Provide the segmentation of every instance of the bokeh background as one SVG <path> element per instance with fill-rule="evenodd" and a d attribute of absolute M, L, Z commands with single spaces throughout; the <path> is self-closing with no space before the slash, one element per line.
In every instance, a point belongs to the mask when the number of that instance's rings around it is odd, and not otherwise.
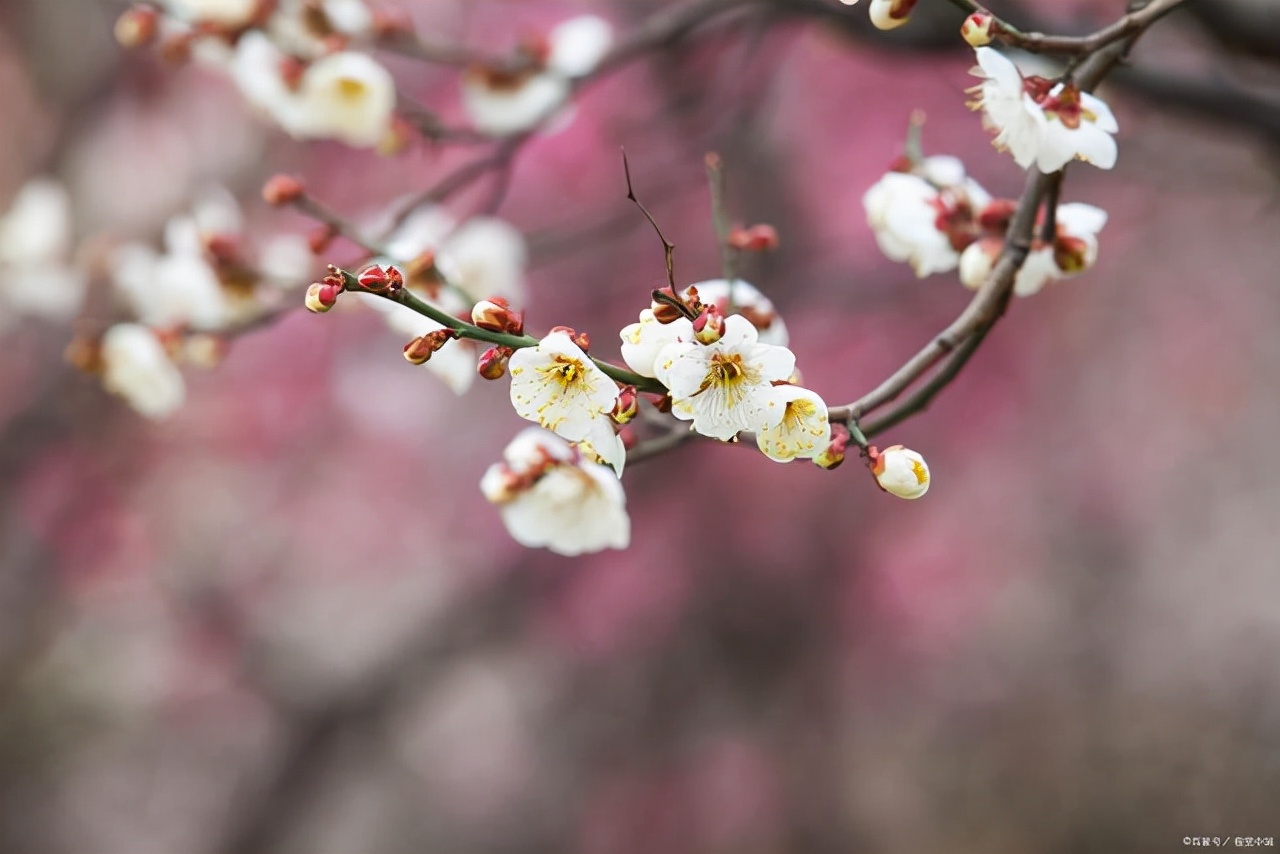
<path fill-rule="evenodd" d="M 1138 852 L 1182 849 L 1184 836 L 1280 836 L 1280 221 L 1275 153 L 1280 134 L 1280 18 L 1273 2 L 1194 1 L 1150 32 L 1104 94 L 1121 120 L 1116 170 L 1070 168 L 1063 196 L 1110 212 L 1096 269 L 1017 303 L 934 407 L 886 436 L 924 452 L 935 476 L 929 496 L 911 504 L 883 495 L 856 463 L 828 473 L 802 463 L 783 467 L 745 449 L 694 442 L 626 472 L 632 548 L 570 560 L 518 547 L 476 489 L 479 476 L 520 428 L 502 385 L 480 383 L 462 398 L 399 356 L 400 342 L 373 313 L 293 314 L 236 339 L 220 367 L 188 373 L 188 405 L 165 423 L 147 422 L 62 361 L 74 327 L 25 322 L 0 338 L 0 845 L 5 854 L 468 852 Z M 973 54 L 954 35 L 960 16 L 949 4 L 924 0 L 909 26 L 888 36 L 867 29 L 863 7 L 817 15 L 749 14 L 703 28 L 588 87 L 568 128 L 523 146 L 500 209 L 531 241 L 529 326 L 588 329 L 603 356 L 663 277 L 659 244 L 624 196 L 618 146 L 627 146 L 639 193 L 677 245 L 677 276 L 689 283 L 719 270 L 701 156 L 721 152 L 737 217 L 776 225 L 783 245 L 744 269 L 786 317 L 806 384 L 838 403 L 865 393 L 952 318 L 969 298 L 951 274 L 919 281 L 876 251 L 860 198 L 899 152 L 911 110 L 926 111 L 925 151 L 958 155 L 993 194 L 1016 196 L 1023 178 L 964 106 Z M 306 228 L 256 200 L 263 179 L 287 168 L 335 207 L 364 217 L 444 175 L 474 152 L 422 142 L 395 158 L 291 141 L 251 114 L 218 76 L 120 50 L 110 36 L 119 6 L 97 0 L 5 0 L 0 14 L 0 199 L 43 171 L 70 184 L 83 247 L 106 238 L 150 238 L 210 180 L 234 188 L 262 228 Z M 609 17 L 621 36 L 668 2 L 405 1 L 423 32 L 493 50 L 584 9 Z M 1011 19 L 1085 33 L 1121 14 L 1121 1 L 1001 4 Z M 449 121 L 460 122 L 455 70 L 389 59 L 401 85 Z M 449 204 L 462 217 L 491 198 L 484 183 Z"/>

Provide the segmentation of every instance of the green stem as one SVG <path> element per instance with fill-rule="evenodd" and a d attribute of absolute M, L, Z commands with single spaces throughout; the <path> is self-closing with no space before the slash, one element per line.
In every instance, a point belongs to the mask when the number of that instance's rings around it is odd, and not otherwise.
<path fill-rule="evenodd" d="M 346 270 L 342 271 L 346 290 L 374 294 L 398 303 L 455 331 L 460 337 L 515 349 L 538 346 L 539 339 L 526 335 L 517 335 L 486 330 L 452 315 L 422 299 L 407 288 L 401 288 L 387 294 L 378 294 L 362 287 L 355 276 Z M 667 394 L 667 388 L 653 378 L 645 377 L 594 357 L 589 357 L 606 375 L 617 382 L 634 386 L 640 391 L 661 394 Z"/>

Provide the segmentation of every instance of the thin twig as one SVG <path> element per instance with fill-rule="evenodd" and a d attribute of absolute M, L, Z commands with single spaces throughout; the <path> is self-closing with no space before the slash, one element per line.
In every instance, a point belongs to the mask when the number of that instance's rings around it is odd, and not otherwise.
<path fill-rule="evenodd" d="M 676 294 L 676 289 L 674 273 L 674 253 L 675 245 L 667 239 L 654 218 L 646 208 L 638 199 L 634 191 L 630 173 L 629 164 L 625 149 L 622 149 L 622 159 L 627 189 L 627 198 L 635 204 L 653 228 L 662 243 L 664 252 L 664 259 L 668 281 L 672 294 Z"/>

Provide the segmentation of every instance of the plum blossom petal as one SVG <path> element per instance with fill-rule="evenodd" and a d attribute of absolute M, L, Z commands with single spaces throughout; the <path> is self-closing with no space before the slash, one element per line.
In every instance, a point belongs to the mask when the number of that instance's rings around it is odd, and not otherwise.
<path fill-rule="evenodd" d="M 600 551 L 607 548 L 625 549 L 630 543 L 630 520 L 625 507 L 625 494 L 617 477 L 607 467 L 583 459 L 575 448 L 559 437 L 539 428 L 528 428 L 516 437 L 504 451 L 504 461 L 491 466 L 481 480 L 481 491 L 489 501 L 498 505 L 502 519 L 513 539 L 527 547 L 544 547 L 559 554 L 571 556 Z"/>

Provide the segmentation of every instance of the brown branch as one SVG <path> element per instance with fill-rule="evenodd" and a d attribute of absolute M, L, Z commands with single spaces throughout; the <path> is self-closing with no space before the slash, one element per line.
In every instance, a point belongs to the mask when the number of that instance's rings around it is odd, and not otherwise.
<path fill-rule="evenodd" d="M 1036 213 L 1059 179 L 1056 174 L 1047 175 L 1031 169 L 1014 217 L 1009 226 L 1001 256 L 977 293 L 958 317 L 896 371 L 870 392 L 847 405 L 834 407 L 830 410 L 830 420 L 855 423 L 865 414 L 893 401 L 941 361 L 975 336 L 980 341 L 1003 314 L 1011 297 L 1016 276 L 1028 254 L 1035 224 Z M 904 404 L 902 416 L 887 416 L 877 427 L 882 429 L 921 409 L 954 378 L 977 347 L 976 343 L 965 347 L 963 355 L 956 351 L 956 364 L 939 371 L 936 387 L 932 383 Z M 1082 67 L 1077 79 L 1083 91 L 1092 91 L 1128 50 L 1132 37 L 1122 42 L 1113 42 L 1095 53 Z"/>
<path fill-rule="evenodd" d="M 1130 12 L 1111 24 L 1091 34 L 1083 36 L 1062 36 L 1033 32 L 1023 32 L 1007 22 L 996 17 L 1000 40 L 1007 44 L 1027 51 L 1081 55 L 1090 55 L 1115 42 L 1139 34 L 1157 20 L 1181 4 L 1185 0 L 1154 0 L 1142 8 Z M 969 0 L 947 0 L 967 13 L 991 13 L 980 4 Z"/>

